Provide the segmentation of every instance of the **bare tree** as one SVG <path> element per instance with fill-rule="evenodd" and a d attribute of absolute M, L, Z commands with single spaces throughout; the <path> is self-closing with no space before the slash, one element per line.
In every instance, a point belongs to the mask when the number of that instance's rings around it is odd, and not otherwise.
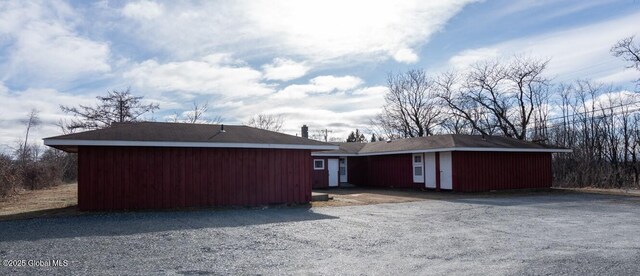
<path fill-rule="evenodd" d="M 439 125 L 442 119 L 442 113 L 440 107 L 437 103 L 435 87 L 432 79 L 422 70 L 410 70 L 405 73 L 397 74 L 388 74 L 387 83 L 388 90 L 385 96 L 385 103 L 383 107 L 383 111 L 375 118 L 373 123 L 379 126 L 383 129 L 386 135 L 390 137 L 416 137 L 432 135 L 437 125 Z"/>
<path fill-rule="evenodd" d="M 619 41 L 609 50 L 615 57 L 619 57 L 630 63 L 626 68 L 635 68 L 636 70 L 640 70 L 640 44 L 634 44 L 634 36 L 630 36 Z M 640 78 L 635 81 L 640 85 Z"/>
<path fill-rule="evenodd" d="M 201 104 L 201 105 L 194 101 L 192 105 L 192 110 L 186 114 L 188 122 L 193 123 L 197 123 L 202 121 L 207 122 L 208 120 L 204 118 L 205 115 L 208 110 L 208 101 L 203 104 Z"/>
<path fill-rule="evenodd" d="M 252 127 L 273 131 L 277 132 L 280 131 L 284 123 L 284 119 L 281 115 L 265 114 L 258 114 L 258 115 L 251 117 L 245 124 Z"/>
<path fill-rule="evenodd" d="M 548 90 L 549 80 L 542 75 L 548 62 L 532 59 L 515 57 L 508 64 L 497 60 L 475 64 L 469 71 L 464 74 L 462 80 L 452 73 L 443 74 L 437 81 L 440 97 L 451 110 L 452 114 L 466 120 L 472 128 L 483 134 L 492 134 L 496 128 L 502 135 L 523 140 L 528 139 L 528 132 L 534 111 L 545 102 L 545 94 Z M 544 112 L 538 114 L 544 115 Z"/>
<path fill-rule="evenodd" d="M 461 119 L 472 129 L 467 131 L 467 128 L 455 130 L 458 132 L 473 134 L 475 132 L 485 135 L 491 134 L 493 127 L 484 112 L 481 111 L 478 104 L 461 92 L 459 80 L 456 73 L 448 72 L 440 75 L 436 82 L 438 89 L 438 97 L 442 99 L 444 104 L 448 109 L 448 114 L 447 119 L 452 117 Z M 465 123 L 458 123 L 458 125 L 465 125 Z M 450 124 L 447 122 L 445 127 Z"/>
<path fill-rule="evenodd" d="M 40 125 L 41 121 L 39 117 L 39 111 L 35 109 L 31 109 L 27 117 L 23 122 L 26 126 L 25 136 L 24 141 L 21 142 L 18 150 L 18 154 L 23 165 L 27 161 L 34 152 L 33 151 L 34 149 L 28 145 L 30 131 L 34 128 Z"/>
<path fill-rule="evenodd" d="M 626 61 L 632 63 L 626 67 L 631 68 L 635 68 L 640 70 L 640 44 L 634 44 L 634 36 L 630 36 L 619 41 L 609 50 L 614 56 L 623 58 Z"/>
<path fill-rule="evenodd" d="M 140 121 L 142 116 L 150 112 L 152 113 L 159 108 L 158 104 L 153 103 L 145 104 L 141 102 L 143 96 L 134 96 L 130 93 L 130 89 L 123 91 L 112 91 L 107 93 L 107 96 L 98 96 L 99 103 L 95 106 L 90 106 L 80 105 L 77 107 L 72 107 L 61 105 L 62 111 L 75 116 L 65 127 L 71 130 L 76 129 L 95 129 L 107 127 L 116 122 L 131 122 Z"/>
<path fill-rule="evenodd" d="M 203 104 L 199 104 L 198 102 L 194 101 L 191 109 L 182 113 L 182 116 L 175 112 L 170 120 L 171 122 L 182 123 L 190 123 L 213 124 L 217 124 L 223 122 L 223 117 L 217 115 L 213 117 L 207 117 L 208 107 L 208 101 Z"/>

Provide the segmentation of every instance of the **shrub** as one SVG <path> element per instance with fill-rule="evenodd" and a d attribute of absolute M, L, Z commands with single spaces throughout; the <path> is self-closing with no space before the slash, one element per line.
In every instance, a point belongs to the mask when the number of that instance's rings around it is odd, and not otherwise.
<path fill-rule="evenodd" d="M 4 197 L 13 193 L 18 189 L 20 184 L 19 177 L 19 173 L 13 161 L 9 156 L 0 153 L 0 197 Z"/>

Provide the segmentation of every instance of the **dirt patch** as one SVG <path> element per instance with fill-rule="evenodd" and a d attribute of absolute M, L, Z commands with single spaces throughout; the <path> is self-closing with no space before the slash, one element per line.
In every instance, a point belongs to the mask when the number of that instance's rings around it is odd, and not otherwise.
<path fill-rule="evenodd" d="M 451 198 L 458 195 L 447 192 L 423 191 L 417 190 L 387 189 L 363 188 L 345 188 L 343 189 L 319 190 L 318 192 L 328 193 L 332 200 L 321 202 L 312 202 L 313 207 L 345 206 L 358 205 L 363 205 L 387 203 L 398 203 L 420 201 L 431 199 L 442 199 Z"/>
<path fill-rule="evenodd" d="M 27 190 L 21 191 L 17 194 L 6 198 L 0 199 L 0 220 L 5 220 L 31 218 L 35 217 L 70 214 L 78 212 L 76 207 L 77 203 L 77 183 L 66 184 L 39 190 Z"/>
<path fill-rule="evenodd" d="M 556 194 L 563 193 L 581 193 L 577 190 L 553 189 L 535 189 L 505 190 L 488 192 L 472 193 L 462 193 L 447 191 L 442 191 L 438 192 L 431 190 L 397 189 L 365 188 L 354 187 L 356 188 L 344 188 L 324 190 L 313 190 L 316 192 L 327 193 L 332 199 L 328 201 L 312 202 L 312 207 L 329 207 L 340 206 L 363 205 L 387 203 L 398 203 L 429 200 L 449 200 L 467 198 L 502 197 L 525 196 L 539 194 L 552 193 Z"/>

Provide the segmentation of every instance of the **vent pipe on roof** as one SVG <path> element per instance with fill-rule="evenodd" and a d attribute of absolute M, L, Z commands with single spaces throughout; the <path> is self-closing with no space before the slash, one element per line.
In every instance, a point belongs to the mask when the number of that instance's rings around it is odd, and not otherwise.
<path fill-rule="evenodd" d="M 224 128 L 224 124 L 221 124 L 221 128 L 220 132 L 222 132 L 222 133 L 226 132 Z"/>
<path fill-rule="evenodd" d="M 308 127 L 307 125 L 303 125 L 301 129 L 301 136 L 304 138 L 308 138 Z"/>

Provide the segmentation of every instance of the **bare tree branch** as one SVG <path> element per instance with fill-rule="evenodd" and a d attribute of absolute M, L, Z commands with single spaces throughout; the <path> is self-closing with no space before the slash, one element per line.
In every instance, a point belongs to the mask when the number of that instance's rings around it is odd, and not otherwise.
<path fill-rule="evenodd" d="M 265 114 L 258 114 L 258 115 L 251 117 L 245 124 L 252 127 L 273 131 L 278 132 L 280 131 L 284 123 L 284 119 L 281 115 Z"/>

